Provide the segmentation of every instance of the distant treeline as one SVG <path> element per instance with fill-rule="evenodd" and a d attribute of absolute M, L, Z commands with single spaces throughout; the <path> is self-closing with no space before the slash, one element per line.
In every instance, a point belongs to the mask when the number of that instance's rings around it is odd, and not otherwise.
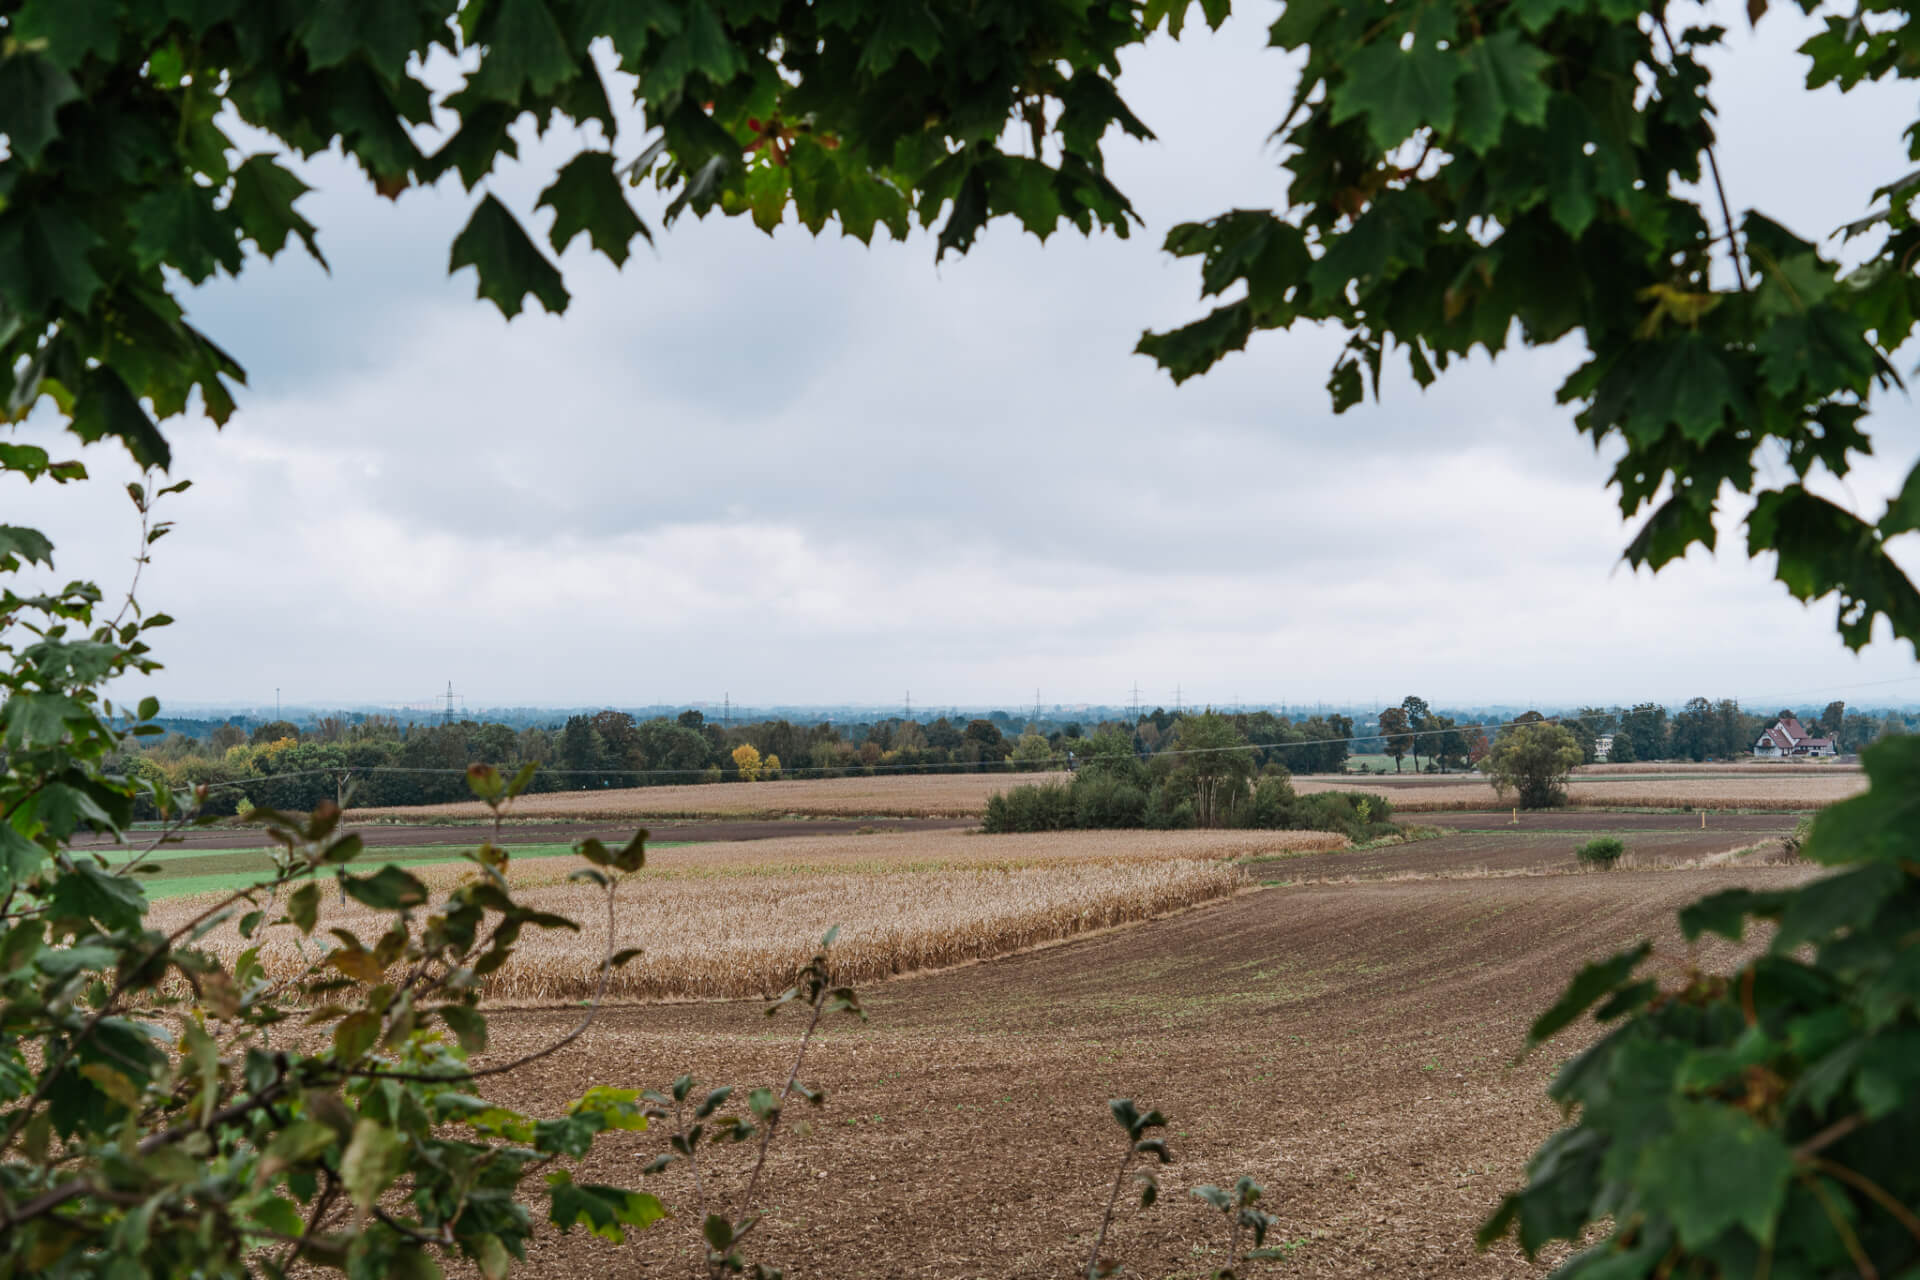
<path fill-rule="evenodd" d="M 539 766 L 532 790 L 551 791 L 916 772 L 1034 772 L 1068 767 L 1093 733 L 1117 734 L 1144 760 L 1175 744 L 1184 715 L 1157 709 L 1135 723 L 1033 725 L 1011 732 L 995 719 L 916 721 L 894 718 L 867 723 L 798 725 L 784 719 L 725 727 L 694 711 L 642 721 L 617 710 L 570 717 L 558 726 L 525 728 L 471 722 L 403 725 L 385 717 L 328 718 L 304 728 L 282 720 L 253 725 L 216 724 L 201 738 L 173 732 L 115 762 L 120 771 L 178 787 L 207 785 L 211 810 L 228 814 L 250 805 L 301 811 L 329 798 L 357 807 L 433 804 L 469 798 L 463 771 L 474 762 L 512 771 L 529 762 Z M 1295 772 L 1340 772 L 1356 727 L 1345 715 L 1286 720 L 1268 711 L 1229 717 L 1255 747 L 1255 764 L 1273 762 Z"/>
<path fill-rule="evenodd" d="M 888 718 L 867 722 L 802 724 L 779 718 L 743 724 L 718 724 L 696 710 L 645 719 L 618 710 L 571 716 L 555 724 L 517 728 L 496 722 L 406 723 L 379 715 L 321 717 L 307 722 L 160 721 L 174 730 L 128 751 L 115 765 L 119 770 L 176 788 L 207 784 L 211 810 L 227 814 L 249 805 L 303 811 L 328 798 L 363 807 L 430 804 L 468 799 L 463 770 L 474 762 L 514 770 L 529 762 L 540 767 L 532 789 L 550 791 L 900 772 L 1035 772 L 1077 764 L 1096 735 L 1119 739 L 1143 764 L 1179 750 L 1183 727 L 1202 713 L 1156 708 L 1134 720 L 1024 722 L 1004 711 L 969 720 Z M 1460 722 L 1411 697 L 1377 715 L 1359 719 L 1339 714 L 1286 717 L 1267 710 L 1216 716 L 1233 731 L 1255 773 L 1273 765 L 1292 774 L 1343 773 L 1354 753 L 1382 754 L 1427 771 L 1470 769 L 1487 751 L 1489 726 Z M 1611 734 L 1613 761 L 1743 757 L 1774 716 L 1746 713 L 1737 703 L 1699 698 L 1674 713 L 1652 703 L 1625 709 L 1586 708 L 1563 719 L 1593 761 L 1599 740 Z M 1837 737 L 1841 751 L 1854 751 L 1882 733 L 1911 731 L 1915 726 L 1894 713 L 1878 718 L 1849 712 L 1839 701 L 1800 719 L 1817 734 Z"/>

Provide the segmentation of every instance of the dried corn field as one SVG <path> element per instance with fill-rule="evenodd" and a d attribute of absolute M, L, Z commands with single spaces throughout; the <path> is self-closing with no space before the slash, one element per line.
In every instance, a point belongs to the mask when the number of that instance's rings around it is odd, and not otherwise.
<path fill-rule="evenodd" d="M 881 833 L 696 843 L 650 851 L 646 878 L 832 873 L 855 874 L 921 873 L 965 869 L 1010 870 L 1075 864 L 1207 859 L 1218 860 L 1290 854 L 1331 852 L 1348 846 L 1345 836 L 1319 831 L 1130 830 L 993 835 L 965 831 Z M 518 865 L 512 875 L 517 887 L 558 883 L 586 863 L 578 859 L 546 857 Z M 432 885 L 463 873 L 464 863 L 414 870 Z"/>
<path fill-rule="evenodd" d="M 855 984 L 998 956 L 1229 896 L 1248 882 L 1241 866 L 1214 858 L 1142 858 L 1118 861 L 1066 861 L 1046 866 L 959 868 L 939 871 L 675 875 L 649 871 L 623 886 L 615 910 L 613 947 L 644 947 L 643 955 L 612 974 L 607 994 L 614 1000 L 756 998 L 782 990 L 813 954 L 824 932 L 837 924 L 836 973 Z M 594 993 L 607 947 L 604 894 L 581 883 L 538 884 L 515 895 L 525 905 L 580 920 L 582 932 L 528 931 L 510 962 L 489 979 L 483 993 L 489 1001 L 520 1004 L 578 1000 Z M 282 927 L 269 931 L 258 955 L 270 979 L 288 978 L 316 962 L 328 945 Z M 331 928 L 344 928 L 371 944 L 390 918 L 332 901 L 321 912 L 319 939 Z M 231 962 L 244 945 L 229 924 L 201 943 Z M 183 899 L 164 904 L 155 916 L 186 918 L 205 902 Z"/>

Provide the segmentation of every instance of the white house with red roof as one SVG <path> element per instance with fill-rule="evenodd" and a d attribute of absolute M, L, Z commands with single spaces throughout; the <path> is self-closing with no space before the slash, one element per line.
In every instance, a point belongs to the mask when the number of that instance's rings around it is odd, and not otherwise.
<path fill-rule="evenodd" d="M 1753 751 L 1754 756 L 1772 758 L 1818 756 L 1834 756 L 1836 752 L 1832 738 L 1812 737 L 1795 716 L 1789 715 L 1781 718 L 1760 737 Z"/>

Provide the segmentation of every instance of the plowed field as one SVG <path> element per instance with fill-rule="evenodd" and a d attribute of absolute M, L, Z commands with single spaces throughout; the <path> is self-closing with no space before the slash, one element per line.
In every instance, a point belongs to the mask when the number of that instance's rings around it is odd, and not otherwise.
<path fill-rule="evenodd" d="M 831 1024 L 817 1043 L 805 1075 L 831 1092 L 810 1133 L 779 1142 L 770 1161 L 770 1215 L 757 1233 L 764 1257 L 796 1277 L 1067 1277 L 1082 1267 L 1118 1153 L 1105 1099 L 1130 1095 L 1167 1112 L 1175 1163 L 1158 1207 L 1120 1211 L 1109 1249 L 1140 1276 L 1200 1276 L 1219 1263 L 1220 1225 L 1185 1189 L 1250 1173 L 1266 1183 L 1288 1258 L 1249 1275 L 1495 1277 L 1539 1274 L 1510 1251 L 1474 1254 L 1470 1235 L 1558 1118 L 1541 1091 L 1556 1062 L 1579 1038 L 1513 1069 L 1508 1064 L 1528 1024 L 1580 964 L 1650 932 L 1671 964 L 1684 954 L 1671 925 L 1675 909 L 1703 893 L 1736 884 L 1781 885 L 1807 874 L 1797 869 L 1747 869 L 1315 886 L 1254 893 L 1142 926 L 984 965 L 878 986 L 866 994 L 872 1022 Z M 795 1021 L 763 1018 L 754 1004 L 610 1009 L 576 1044 L 500 1085 L 510 1101 L 549 1113 L 592 1084 L 660 1084 L 691 1068 L 707 1083 L 775 1081 L 789 1068 Z M 618 1247 L 580 1236 L 542 1235 L 530 1254 L 538 1274 L 622 1277 L 691 1273 L 697 1218 L 691 1181 L 676 1169 L 652 1184 L 682 1215 Z M 631 1184 L 665 1140 L 660 1132 L 608 1135 L 580 1177 Z M 555 1039 L 578 1013 L 504 1012 L 494 1019 L 494 1054 L 518 1053 Z M 708 1186 L 737 1187 L 747 1152 L 707 1167 Z M 1708 946 L 1703 963 L 1725 964 L 1729 952 Z"/>
<path fill-rule="evenodd" d="M 1415 821 L 1452 830 L 1436 838 L 1368 849 L 1272 857 L 1257 864 L 1254 872 L 1264 880 L 1295 881 L 1352 877 L 1470 875 L 1478 873 L 1569 872 L 1582 869 L 1575 850 L 1601 834 L 1619 838 L 1627 848 L 1618 871 L 1688 864 L 1749 849 L 1755 861 L 1779 860 L 1779 839 L 1792 833 L 1797 819 L 1792 815 L 1731 815 L 1710 817 L 1704 829 L 1690 815 L 1587 813 L 1522 814 L 1518 825 L 1510 825 L 1507 814 L 1421 814 Z"/>

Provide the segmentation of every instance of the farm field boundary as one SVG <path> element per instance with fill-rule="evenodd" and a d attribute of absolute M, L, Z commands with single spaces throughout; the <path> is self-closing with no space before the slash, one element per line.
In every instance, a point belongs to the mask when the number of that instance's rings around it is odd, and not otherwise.
<path fill-rule="evenodd" d="M 511 812 L 514 820 L 596 822 L 713 819 L 972 819 L 982 814 L 991 795 L 1031 782 L 1067 779 L 1067 774 L 988 774 L 905 775 L 544 793 L 520 797 Z M 1691 774 L 1656 780 L 1633 775 L 1575 776 L 1569 790 L 1575 807 L 1754 809 L 1785 811 L 1820 807 L 1857 793 L 1864 787 L 1864 775 L 1850 770 L 1811 772 L 1783 769 L 1767 774 Z M 1500 798 L 1485 780 L 1462 775 L 1410 775 L 1403 779 L 1305 775 L 1292 780 L 1297 792 L 1355 791 L 1385 796 L 1402 812 L 1500 808 Z M 477 801 L 445 805 L 348 811 L 353 822 L 479 822 L 490 815 Z"/>

